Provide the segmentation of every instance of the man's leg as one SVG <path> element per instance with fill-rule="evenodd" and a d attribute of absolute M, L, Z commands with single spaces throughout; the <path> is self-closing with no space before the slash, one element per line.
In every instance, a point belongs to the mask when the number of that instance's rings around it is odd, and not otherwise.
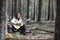
<path fill-rule="evenodd" d="M 16 32 L 17 31 L 12 25 L 12 32 Z"/>
<path fill-rule="evenodd" d="M 26 32 L 25 25 L 24 25 L 20 27 L 20 33 L 24 35 L 26 35 Z"/>

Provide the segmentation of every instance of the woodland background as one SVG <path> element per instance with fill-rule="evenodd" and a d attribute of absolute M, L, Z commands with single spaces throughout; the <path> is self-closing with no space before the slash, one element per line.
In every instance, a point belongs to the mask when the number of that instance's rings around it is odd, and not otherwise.
<path fill-rule="evenodd" d="M 1 36 L 0 37 L 1 40 L 4 40 L 5 39 L 7 40 L 9 39 L 9 40 L 15 40 L 16 39 L 16 40 L 19 39 L 19 40 L 22 39 L 22 37 L 24 37 L 24 39 L 44 39 L 47 40 L 48 38 L 49 40 L 53 40 L 54 38 L 56 38 L 56 40 L 59 40 L 59 36 L 60 36 L 60 34 L 59 34 L 59 29 L 60 29 L 60 27 L 59 27 L 60 25 L 59 25 L 60 21 L 59 21 L 60 20 L 60 16 L 59 16 L 60 14 L 59 13 L 60 13 L 60 6 L 59 6 L 60 4 L 59 4 L 59 0 L 58 1 L 57 0 L 0 0 L 0 26 L 1 26 L 0 32 L 1 31 Z M 16 11 L 20 11 L 22 13 L 23 19 L 25 18 L 25 19 L 28 19 L 29 18 L 30 20 L 29 23 L 26 24 L 26 30 L 29 31 L 26 36 L 21 36 L 21 35 L 17 36 L 17 34 L 9 33 L 7 31 L 8 30 L 8 26 L 10 26 L 10 22 L 16 12 Z M 32 31 L 30 32 L 30 31 Z M 58 34 L 56 35 L 56 34 Z M 30 30 L 30 31 L 29 30 Z M 6 34 L 7 34 L 7 35 Z M 55 36 L 54 35 L 55 35 Z M 59 36 L 58 36 L 59 35 Z M 7 37 L 6 36 L 7 36 Z M 17 38 L 16 38 L 17 37 Z"/>

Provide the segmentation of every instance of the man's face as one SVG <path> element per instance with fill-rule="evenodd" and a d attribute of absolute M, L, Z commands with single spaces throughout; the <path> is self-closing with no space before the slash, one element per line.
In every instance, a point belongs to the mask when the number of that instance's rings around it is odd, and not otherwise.
<path fill-rule="evenodd" d="M 19 12 L 17 15 L 17 18 L 21 18 L 19 17 L 21 16 Z"/>

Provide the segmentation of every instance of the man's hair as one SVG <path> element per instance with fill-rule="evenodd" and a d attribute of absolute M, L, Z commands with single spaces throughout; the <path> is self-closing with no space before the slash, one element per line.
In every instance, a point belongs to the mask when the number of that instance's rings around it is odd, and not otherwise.
<path fill-rule="evenodd" d="M 17 14 L 20 13 L 21 17 L 22 17 L 22 16 L 21 12 L 17 11 L 14 15 L 15 18 L 17 18 Z"/>

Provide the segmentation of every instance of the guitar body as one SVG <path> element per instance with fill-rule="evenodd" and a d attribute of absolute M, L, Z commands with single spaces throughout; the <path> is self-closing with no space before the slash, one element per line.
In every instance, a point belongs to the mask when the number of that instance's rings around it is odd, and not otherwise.
<path fill-rule="evenodd" d="M 21 26 L 19 25 L 15 25 L 14 23 L 14 26 L 13 24 L 14 28 L 18 30 Z"/>

